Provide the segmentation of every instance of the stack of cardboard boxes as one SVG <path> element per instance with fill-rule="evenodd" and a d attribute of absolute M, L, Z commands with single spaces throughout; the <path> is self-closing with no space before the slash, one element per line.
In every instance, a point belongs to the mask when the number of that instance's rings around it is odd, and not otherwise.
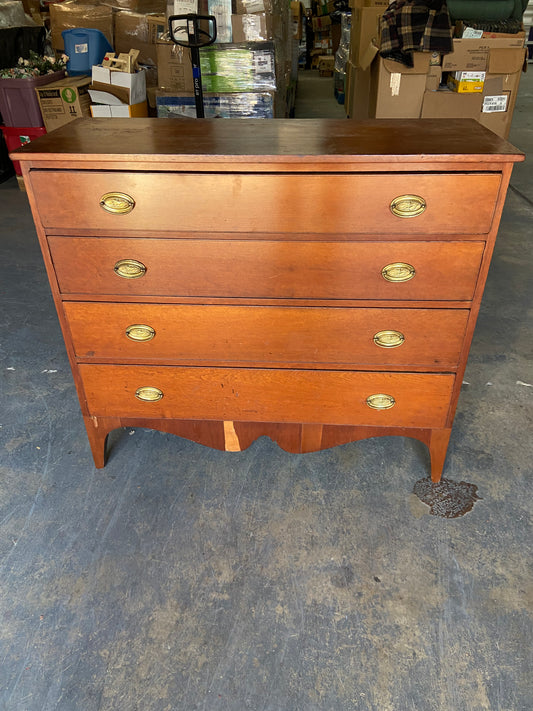
<path fill-rule="evenodd" d="M 473 33 L 459 25 L 455 31 L 452 54 L 442 56 L 419 52 L 414 53 L 414 65 L 411 69 L 399 63 L 379 56 L 380 17 L 387 5 L 387 0 L 352 0 L 352 23 L 350 56 L 347 65 L 347 92 L 345 105 L 348 116 L 355 119 L 378 118 L 473 118 L 503 137 L 508 136 L 525 56 L 525 34 Z"/>
<path fill-rule="evenodd" d="M 200 50 L 200 60 L 206 117 L 245 117 L 268 118 L 287 116 L 291 109 L 290 89 L 296 78 L 298 41 L 295 36 L 294 17 L 296 8 L 291 7 L 291 0 L 235 0 L 232 12 L 217 21 L 217 42 Z M 158 90 L 154 93 L 158 116 L 195 116 L 192 71 L 189 50 L 163 39 L 157 41 Z"/>
<path fill-rule="evenodd" d="M 313 32 L 313 48 L 311 51 L 311 69 L 318 69 L 322 72 L 326 71 L 325 67 L 329 67 L 330 60 L 324 58 L 334 55 L 338 46 L 339 36 L 340 32 L 335 33 L 335 28 L 340 30 L 340 26 L 335 27 L 332 22 L 331 13 L 335 12 L 335 5 L 334 0 L 329 0 L 329 2 L 321 2 L 313 3 L 313 14 L 311 19 Z"/>
<path fill-rule="evenodd" d="M 298 54 L 298 38 L 301 33 L 301 3 L 284 0 L 192 0 L 191 11 L 214 14 L 217 19 L 217 43 L 200 50 L 206 115 L 238 117 L 242 116 L 269 117 L 289 115 L 294 101 Z M 92 5 L 73 1 L 50 5 L 50 15 L 53 47 L 60 51 L 63 47 L 61 31 L 79 26 L 100 29 L 118 54 L 135 49 L 139 51 L 138 64 L 143 66 L 151 111 L 160 116 L 195 116 L 190 52 L 168 40 L 167 13 L 177 14 L 182 11 L 164 0 L 108 0 L 102 0 L 101 4 Z"/>

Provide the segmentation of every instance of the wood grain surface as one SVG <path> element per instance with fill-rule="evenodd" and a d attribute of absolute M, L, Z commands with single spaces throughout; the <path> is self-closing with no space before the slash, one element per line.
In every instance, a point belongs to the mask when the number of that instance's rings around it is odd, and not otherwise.
<path fill-rule="evenodd" d="M 433 370 L 455 369 L 458 362 L 468 317 L 467 309 L 364 309 L 350 308 L 225 306 L 65 302 L 64 307 L 77 358 L 94 362 L 110 361 L 161 362 L 181 364 L 250 365 L 269 364 L 281 367 L 360 367 L 364 365 L 407 367 L 415 365 Z M 406 338 L 400 346 L 389 348 L 379 347 L 374 341 L 375 334 L 384 330 L 397 330 Z M 155 336 L 147 342 L 135 342 L 126 337 L 126 329 L 132 324 L 146 324 L 155 330 Z"/>
<path fill-rule="evenodd" d="M 92 229 L 109 230 L 129 230 L 133 233 L 155 227 L 162 232 L 291 232 L 297 229 L 302 233 L 413 234 L 483 234 L 489 232 L 492 222 L 495 202 L 501 179 L 500 174 L 431 174 L 351 175 L 201 174 L 102 172 L 33 171 L 31 177 L 35 192 L 41 221 L 46 229 L 55 231 L 78 224 Z M 417 217 L 403 218 L 393 215 L 389 206 L 395 198 L 407 194 L 419 196 L 426 201 L 426 210 Z M 136 202 L 129 214 L 111 214 L 100 207 L 101 196 L 112 191 L 128 194 Z M 57 195 L 66 195 L 66 199 L 56 200 Z"/>
<path fill-rule="evenodd" d="M 380 242 L 310 242 L 233 240 L 82 238 L 51 236 L 48 240 L 60 289 L 63 294 L 97 294 L 175 296 L 343 299 L 381 299 L 393 301 L 415 299 L 470 300 L 473 296 L 484 247 L 484 242 L 402 242 L 393 240 Z M 404 261 L 415 268 L 417 274 L 410 281 L 399 283 L 388 282 L 381 275 L 384 266 Z M 135 279 L 124 279 L 114 274 L 114 266 L 120 259 L 134 259 L 146 265 L 145 276 Z"/>
<path fill-rule="evenodd" d="M 231 420 L 384 426 L 440 428 L 445 426 L 454 376 L 446 374 L 406 373 L 378 373 L 345 371 L 182 367 L 162 367 L 80 364 L 79 369 L 89 410 L 95 416 L 119 417 L 124 414 L 132 417 Z M 370 395 L 381 393 L 392 396 L 397 403 L 388 410 L 373 410 L 365 402 Z M 139 387 L 156 387 L 164 393 L 162 399 L 156 402 L 142 402 L 134 396 Z"/>

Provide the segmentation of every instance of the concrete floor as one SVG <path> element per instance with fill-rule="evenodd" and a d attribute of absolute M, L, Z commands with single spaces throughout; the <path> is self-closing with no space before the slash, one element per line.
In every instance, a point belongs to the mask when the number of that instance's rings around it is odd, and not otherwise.
<path fill-rule="evenodd" d="M 412 491 L 416 481 L 427 475 L 428 456 L 424 446 L 413 440 L 394 438 L 363 441 L 316 454 L 288 455 L 264 437 L 242 454 L 221 453 L 154 430 L 116 431 L 112 436 L 112 453 L 106 469 L 95 471 L 25 197 L 13 179 L 1 185 L 0 308 L 0 710 L 5 711 L 527 711 L 533 710 L 531 529 L 532 429 L 532 275 L 531 228 L 533 188 L 529 163 L 518 166 L 508 198 L 449 449 L 445 477 L 475 484 L 482 498 L 466 516 L 450 520 L 432 516 Z M 532 73 L 525 75 L 511 138 L 531 155 Z M 312 80 L 306 77 L 300 85 L 310 89 Z M 338 112 L 331 92 L 331 111 Z"/>

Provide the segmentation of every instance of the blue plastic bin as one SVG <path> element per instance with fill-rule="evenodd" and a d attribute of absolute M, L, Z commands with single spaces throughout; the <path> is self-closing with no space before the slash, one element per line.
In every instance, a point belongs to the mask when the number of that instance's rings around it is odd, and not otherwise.
<path fill-rule="evenodd" d="M 89 28 L 78 28 L 61 31 L 65 47 L 65 52 L 68 56 L 67 69 L 69 75 L 78 75 L 91 74 L 92 66 L 100 64 L 106 53 L 113 50 L 107 39 L 101 31 Z"/>

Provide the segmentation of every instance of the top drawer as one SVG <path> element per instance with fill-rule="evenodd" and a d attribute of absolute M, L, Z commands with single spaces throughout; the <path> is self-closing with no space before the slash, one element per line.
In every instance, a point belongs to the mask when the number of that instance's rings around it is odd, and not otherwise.
<path fill-rule="evenodd" d="M 365 234 L 483 234 L 490 231 L 501 175 L 488 173 L 422 174 L 208 174 L 41 171 L 31 171 L 31 180 L 43 226 L 51 231 L 78 227 L 103 230 L 198 232 Z"/>

